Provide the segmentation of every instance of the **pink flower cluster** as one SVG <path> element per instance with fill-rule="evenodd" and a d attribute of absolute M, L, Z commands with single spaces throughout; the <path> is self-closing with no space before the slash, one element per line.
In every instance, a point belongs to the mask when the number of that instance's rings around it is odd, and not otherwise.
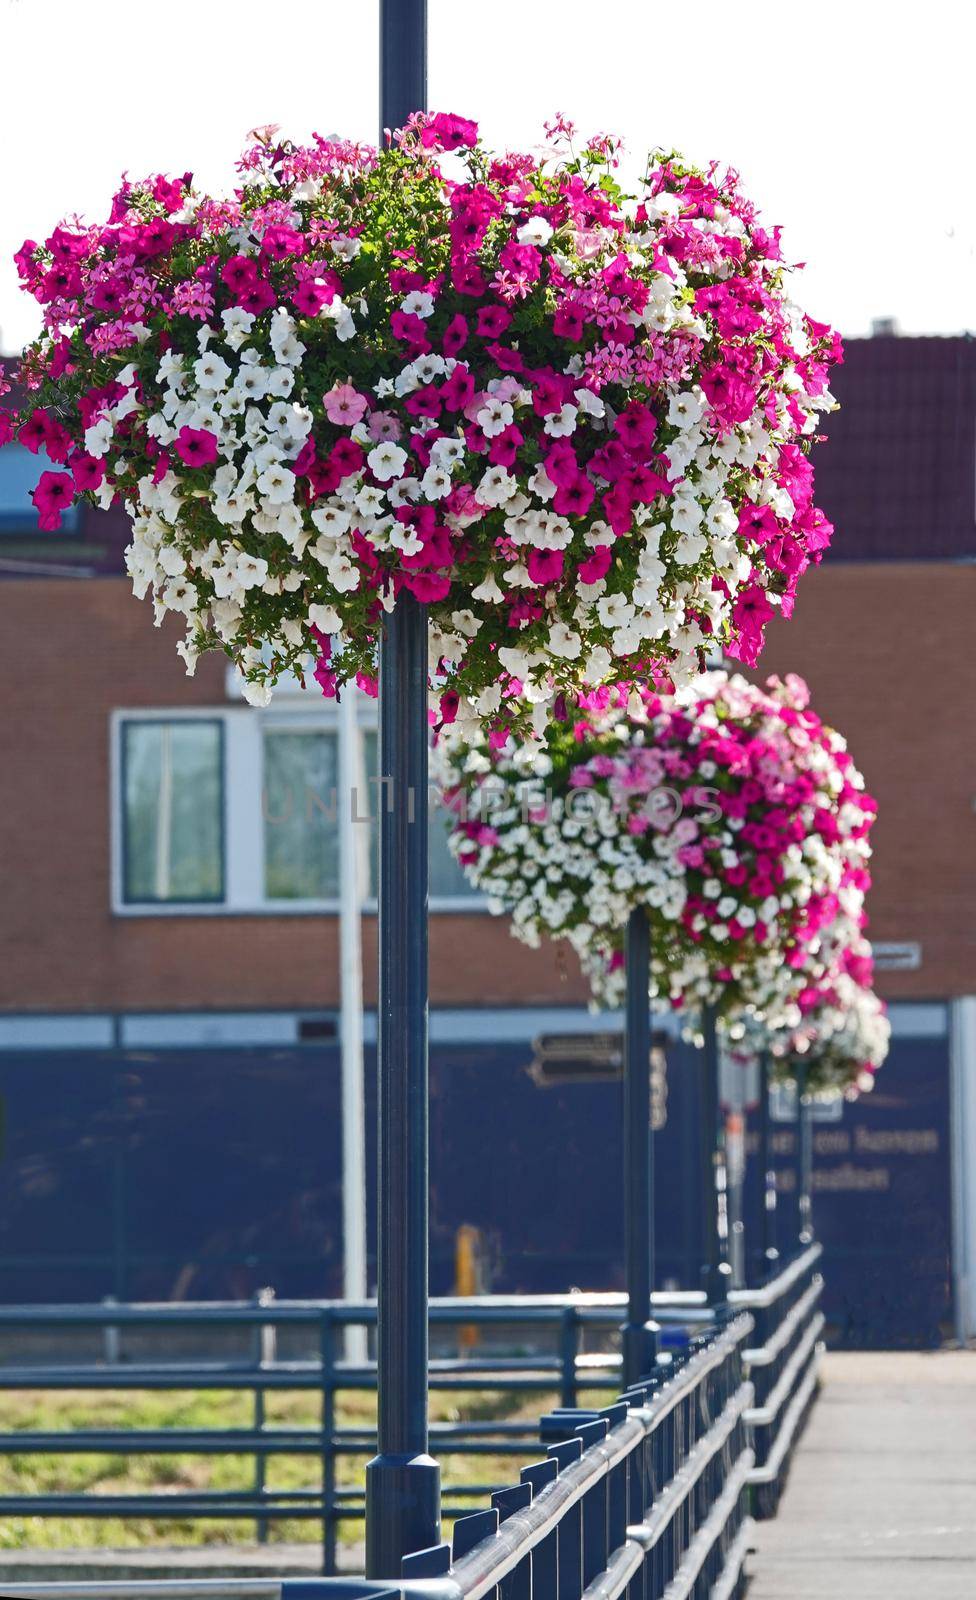
<path fill-rule="evenodd" d="M 44 307 L 45 333 L 21 364 L 32 401 L 18 417 L 18 438 L 53 461 L 34 491 L 42 528 L 52 529 L 75 496 L 125 501 L 135 520 L 129 564 L 136 590 L 185 619 L 187 665 L 208 647 L 232 654 L 259 702 L 282 671 L 313 671 L 326 689 L 374 671 L 382 614 L 408 593 L 431 608 L 431 675 L 443 715 L 506 731 L 541 726 L 553 696 L 664 671 L 675 684 L 690 680 L 716 639 L 741 660 L 755 661 L 769 616 L 789 615 L 800 575 L 821 556 L 832 530 L 814 504 L 808 448 L 831 401 L 827 376 L 840 355 L 837 337 L 790 304 L 777 232 L 762 226 L 733 173 L 699 172 L 674 157 L 655 157 L 632 195 L 620 186 L 616 143 L 603 135 L 575 150 L 571 126 L 558 118 L 542 156 L 486 152 L 470 119 L 445 113 L 417 116 L 381 151 L 332 139 L 297 148 L 267 127 L 241 160 L 242 185 L 225 199 L 199 195 L 189 174 L 123 183 L 103 224 L 64 223 L 17 253 L 22 284 Z"/>
<path fill-rule="evenodd" d="M 806 685 L 795 677 L 758 687 L 723 672 L 711 672 L 679 695 L 598 690 L 586 708 L 551 726 L 538 755 L 510 744 L 494 755 L 483 746 L 449 738 L 442 753 L 443 782 L 458 818 L 453 833 L 454 850 L 478 886 L 513 917 L 514 930 L 534 943 L 544 934 L 572 942 L 598 995 L 619 1001 L 623 982 L 623 932 L 633 906 L 646 906 L 652 926 L 652 964 L 657 992 L 675 1006 L 714 1004 L 731 1018 L 779 1029 L 800 1018 L 801 999 L 842 968 L 865 922 L 870 830 L 876 809 L 842 739 L 811 711 Z"/>
<path fill-rule="evenodd" d="M 840 950 L 830 973 L 800 990 L 796 998 L 797 1018 L 787 1027 L 771 1034 L 748 1026 L 745 1037 L 754 1047 L 768 1049 L 775 1078 L 795 1081 L 802 1067 L 806 1090 L 822 1095 L 843 1093 L 848 1099 L 870 1090 L 888 1052 L 891 1031 L 885 1005 L 873 989 L 873 958 L 870 944 L 864 936 L 852 931 L 850 943 Z"/>

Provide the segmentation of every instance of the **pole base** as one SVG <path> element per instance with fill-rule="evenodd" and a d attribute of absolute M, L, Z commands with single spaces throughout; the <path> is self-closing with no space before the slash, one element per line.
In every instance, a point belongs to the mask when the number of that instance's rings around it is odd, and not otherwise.
<path fill-rule="evenodd" d="M 653 1373 L 658 1357 L 660 1327 L 655 1321 L 649 1321 L 643 1324 L 624 1324 L 621 1329 L 624 1388 L 630 1388 Z"/>
<path fill-rule="evenodd" d="M 432 1457 L 426 1454 L 413 1455 L 385 1454 L 372 1459 L 366 1466 L 366 1577 L 399 1581 L 403 1556 L 437 1545 L 441 1537 L 440 1508 L 440 1466 Z"/>

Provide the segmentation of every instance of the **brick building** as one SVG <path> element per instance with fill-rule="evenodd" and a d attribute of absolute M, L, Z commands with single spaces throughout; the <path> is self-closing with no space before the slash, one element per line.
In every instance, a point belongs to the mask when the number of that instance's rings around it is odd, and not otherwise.
<path fill-rule="evenodd" d="M 157 632 L 120 571 L 127 524 L 121 514 L 83 510 L 61 535 L 36 534 L 27 495 L 38 465 L 14 447 L 0 455 L 0 695 L 3 705 L 0 949 L 0 1080 L 22 1120 L 8 1118 L 8 1156 L 0 1165 L 0 1296 L 21 1299 L 118 1290 L 117 1269 L 45 1275 L 44 1260 L 65 1257 L 53 1240 L 57 1204 L 33 1205 L 24 1175 L 44 1163 L 48 1194 L 91 1193 L 91 1223 L 99 1231 L 99 1181 L 61 1127 L 58 1159 L 46 1155 L 42 1078 L 73 1099 L 86 1062 L 104 1064 L 106 1101 L 126 1103 L 126 1077 L 140 1079 L 128 1110 L 135 1150 L 149 1151 L 139 1118 L 159 1086 L 245 1060 L 250 1074 L 305 1071 L 313 1058 L 336 1071 L 330 1033 L 339 996 L 336 833 L 321 798 L 335 781 L 336 735 L 329 708 L 316 696 L 280 695 L 264 713 L 244 707 L 222 660 L 207 659 L 186 679 L 168 626 Z M 802 582 L 795 618 L 772 629 L 762 669 L 806 676 L 819 712 L 844 732 L 879 804 L 870 931 L 881 952 L 879 987 L 891 1003 L 897 1045 L 871 1106 L 851 1112 L 848 1161 L 821 1129 L 817 1187 L 843 1234 L 869 1183 L 872 1120 L 890 1159 L 851 1251 L 863 1267 L 887 1213 L 904 1219 L 927 1152 L 939 1189 L 922 1243 L 906 1236 L 905 1250 L 930 1260 L 920 1337 L 951 1327 L 948 1252 L 955 1251 L 956 1323 L 972 1319 L 973 1173 L 945 1147 L 976 1120 L 976 743 L 976 666 L 969 638 L 976 601 L 976 345 L 964 339 L 853 340 L 836 385 L 842 404 L 817 455 L 818 498 L 838 529 L 827 561 Z M 466 892 L 436 833 L 430 943 L 435 1085 L 451 1103 L 438 1059 L 479 1061 L 472 1083 L 490 1083 L 494 1052 L 508 1051 L 504 1073 L 521 1074 L 542 1027 L 586 1028 L 584 984 L 553 950 L 527 951 Z M 472 1220 L 497 1242 L 499 1284 L 552 1287 L 619 1278 L 619 1244 L 577 1256 L 554 1238 L 538 1242 L 545 1271 L 516 1268 L 511 1226 L 453 1170 L 459 1136 L 445 1122 L 444 1261 L 453 1224 Z M 337 1151 L 303 1181 L 305 1287 L 335 1287 Z M 132 1246 L 129 1293 L 166 1292 L 159 1259 L 207 1255 L 204 1189 L 182 1243 Z M 583 1086 L 555 1090 L 553 1138 L 580 1141 Z M 248 1286 L 240 1241 L 221 1247 L 238 1265 L 200 1280 L 222 1293 Z M 925 1059 L 933 1127 L 919 1129 L 911 1108 L 912 1077 Z M 367 904 L 363 934 L 367 1005 L 375 988 L 375 927 Z M 298 1203 L 279 1183 L 282 1215 Z M 607 1099 L 591 1114 L 613 1120 Z M 471 1088 L 470 1116 L 484 1115 Z M 915 1132 L 934 1136 L 920 1153 Z"/>

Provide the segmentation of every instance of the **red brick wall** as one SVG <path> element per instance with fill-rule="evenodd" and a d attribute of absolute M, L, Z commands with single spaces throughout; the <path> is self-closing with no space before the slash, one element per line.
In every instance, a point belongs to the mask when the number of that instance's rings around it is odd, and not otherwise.
<path fill-rule="evenodd" d="M 880 805 L 874 831 L 874 887 L 869 901 L 870 935 L 877 941 L 916 940 L 923 946 L 919 972 L 879 975 L 879 988 L 889 997 L 937 997 L 976 992 L 976 654 L 973 649 L 976 567 L 962 563 L 830 564 L 804 578 L 793 619 L 773 626 L 762 664 L 766 672 L 798 671 L 808 680 L 817 712 L 846 735 L 852 753 Z"/>
<path fill-rule="evenodd" d="M 295 917 L 112 917 L 109 900 L 109 712 L 116 706 L 224 704 L 224 661 L 203 660 L 194 679 L 186 679 L 174 648 L 175 630 L 154 631 L 148 607 L 133 600 L 125 581 L 106 581 L 12 581 L 0 585 L 0 816 L 3 882 L 0 909 L 0 1008 L 14 1010 L 328 1007 L 337 1000 L 337 942 L 335 918 Z M 924 950 L 920 972 L 885 975 L 882 987 L 891 996 L 939 996 L 976 991 L 976 665 L 969 642 L 976 598 L 976 570 L 962 565 L 832 565 L 805 579 L 794 620 L 774 628 L 763 668 L 808 676 L 818 710 L 843 731 L 880 802 L 871 931 L 878 940 L 919 940 Z M 431 925 L 431 985 L 434 1004 L 555 1003 L 584 1000 L 585 988 L 552 951 L 530 952 L 510 938 L 505 923 L 477 915 L 434 915 Z M 373 991 L 375 929 L 366 925 L 367 995 Z M 927 709 L 934 682 L 941 684 L 940 713 Z"/>

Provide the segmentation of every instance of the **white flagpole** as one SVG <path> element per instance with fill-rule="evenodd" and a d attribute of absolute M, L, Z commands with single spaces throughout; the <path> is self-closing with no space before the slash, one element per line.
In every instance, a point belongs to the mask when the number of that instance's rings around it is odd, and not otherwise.
<path fill-rule="evenodd" d="M 368 1294 L 367 1269 L 362 969 L 361 940 L 362 887 L 366 880 L 368 826 L 353 819 L 370 813 L 368 805 L 363 805 L 364 782 L 361 735 L 357 710 L 358 690 L 350 683 L 343 692 L 339 708 L 339 825 L 340 963 L 341 991 L 340 1020 L 342 1107 L 343 1294 L 347 1301 L 362 1301 Z M 365 1363 L 368 1351 L 367 1328 L 352 1325 L 345 1330 L 344 1349 L 347 1362 Z"/>

